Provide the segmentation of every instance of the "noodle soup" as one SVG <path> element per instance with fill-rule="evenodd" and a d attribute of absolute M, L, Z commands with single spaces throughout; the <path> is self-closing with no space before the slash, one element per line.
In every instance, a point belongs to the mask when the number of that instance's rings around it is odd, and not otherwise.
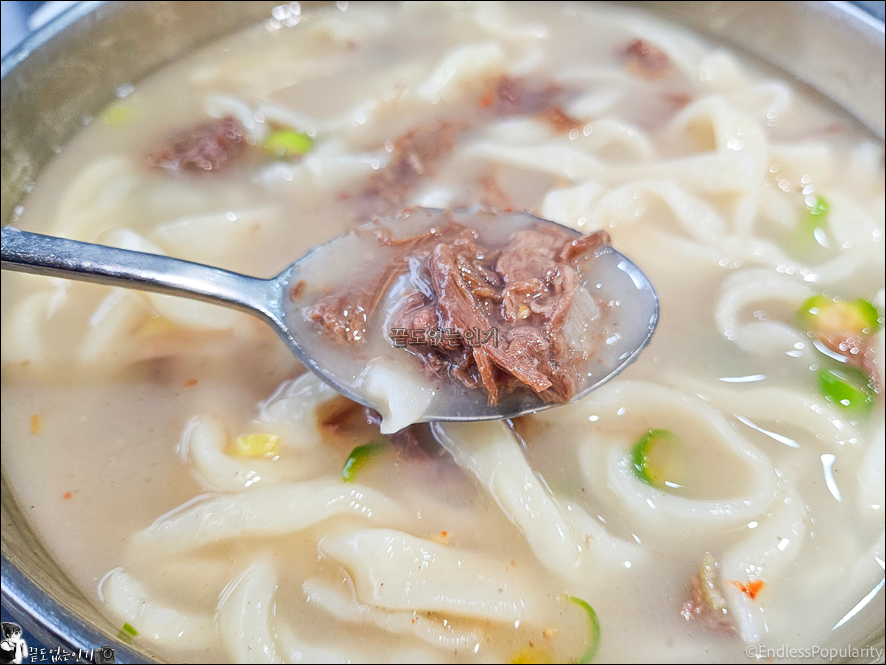
<path fill-rule="evenodd" d="M 203 49 L 128 88 L 49 164 L 11 222 L 28 230 L 170 255 L 269 278 L 312 247 L 369 219 L 411 207 L 520 209 L 586 233 L 602 231 L 649 276 L 661 300 L 661 320 L 650 347 L 621 375 L 580 402 L 505 423 L 438 423 L 381 435 L 377 416 L 349 403 L 303 369 L 263 323 L 236 312 L 169 297 L 12 273 L 2 278 L 3 467 L 34 527 L 71 576 L 121 630 L 120 637 L 165 660 L 198 662 L 477 661 L 738 661 L 784 644 L 796 649 L 857 646 L 884 621 L 879 589 L 883 578 L 883 145 L 821 99 L 722 48 L 641 15 L 604 8 L 517 3 L 339 4 L 323 12 L 281 15 Z"/>

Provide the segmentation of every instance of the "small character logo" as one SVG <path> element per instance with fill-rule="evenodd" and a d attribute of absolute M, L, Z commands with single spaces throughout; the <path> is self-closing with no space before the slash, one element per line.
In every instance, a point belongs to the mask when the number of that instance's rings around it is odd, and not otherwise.
<path fill-rule="evenodd" d="M 103 646 L 100 648 L 95 649 L 94 656 L 94 663 L 99 664 L 116 663 L 115 649 L 110 646 Z"/>
<path fill-rule="evenodd" d="M 26 643 L 22 636 L 22 630 L 20 626 L 14 623 L 8 622 L 2 622 L 2 642 L 0 642 L 0 664 L 5 664 L 11 663 L 20 664 L 28 657 L 28 648 Z"/>

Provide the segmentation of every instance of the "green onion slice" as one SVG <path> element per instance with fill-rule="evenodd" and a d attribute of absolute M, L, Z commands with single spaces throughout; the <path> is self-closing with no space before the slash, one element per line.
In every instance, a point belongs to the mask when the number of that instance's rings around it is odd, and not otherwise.
<path fill-rule="evenodd" d="M 116 636 L 118 640 L 122 641 L 128 644 L 132 644 L 132 638 L 139 634 L 137 630 L 129 623 L 124 623 L 121 629 Z"/>
<path fill-rule="evenodd" d="M 276 131 L 266 137 L 262 144 L 264 149 L 278 159 L 295 159 L 307 153 L 313 148 L 314 142 L 308 135 L 291 129 Z"/>
<path fill-rule="evenodd" d="M 384 450 L 385 446 L 384 442 L 378 441 L 356 447 L 350 454 L 345 463 L 342 470 L 342 477 L 344 482 L 349 483 L 354 482 L 356 476 L 360 469 L 364 467 L 370 460 Z"/>
<path fill-rule="evenodd" d="M 682 442 L 670 431 L 662 429 L 649 430 L 638 440 L 632 449 L 631 458 L 633 469 L 638 478 L 651 485 L 658 488 L 666 488 L 668 480 L 673 481 L 682 478 L 683 447 Z"/>
<path fill-rule="evenodd" d="M 590 663 L 596 655 L 600 645 L 601 639 L 601 627 L 596 613 L 592 607 L 584 600 L 574 596 L 566 595 L 567 599 L 582 608 L 587 614 L 589 629 L 589 635 L 587 647 L 578 659 L 577 663 Z"/>
<path fill-rule="evenodd" d="M 875 395 L 863 373 L 851 368 L 838 370 L 834 369 L 820 370 L 818 374 L 818 383 L 819 389 L 826 399 L 850 411 L 865 411 L 870 409 L 875 401 Z"/>
<path fill-rule="evenodd" d="M 803 324 L 817 334 L 832 333 L 850 333 L 858 335 L 867 335 L 876 332 L 880 326 L 880 313 L 872 303 L 862 298 L 835 301 L 822 295 L 809 297 L 800 307 L 799 314 Z"/>
<path fill-rule="evenodd" d="M 811 203 L 807 203 L 807 210 L 797 226 L 790 241 L 791 253 L 802 259 L 824 258 L 820 250 L 827 248 L 829 241 L 827 234 L 827 217 L 829 209 L 829 204 L 822 196 L 816 195 Z"/>

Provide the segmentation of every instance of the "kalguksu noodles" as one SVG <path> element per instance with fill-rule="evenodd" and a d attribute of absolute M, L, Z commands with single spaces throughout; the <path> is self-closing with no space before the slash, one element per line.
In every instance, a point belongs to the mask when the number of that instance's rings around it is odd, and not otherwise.
<path fill-rule="evenodd" d="M 2 274 L 3 468 L 27 516 L 68 573 L 121 631 L 120 638 L 171 662 L 575 662 L 736 662 L 777 649 L 859 648 L 883 625 L 884 497 L 883 355 L 884 195 L 883 144 L 843 113 L 800 86 L 718 46 L 642 15 L 596 6 L 490 2 L 383 5 L 341 2 L 306 13 L 284 4 L 265 22 L 213 44 L 129 86 L 48 165 L 11 222 L 27 230 L 169 255 L 269 278 L 315 245 L 372 218 L 409 207 L 522 209 L 586 233 L 601 230 L 650 277 L 661 299 L 661 319 L 653 341 L 633 366 L 582 401 L 510 422 L 438 423 L 382 437 L 375 414 L 362 412 L 298 365 L 268 327 L 244 314 L 178 298 L 20 274 Z M 196 154 L 175 143 L 194 130 L 203 134 Z"/>

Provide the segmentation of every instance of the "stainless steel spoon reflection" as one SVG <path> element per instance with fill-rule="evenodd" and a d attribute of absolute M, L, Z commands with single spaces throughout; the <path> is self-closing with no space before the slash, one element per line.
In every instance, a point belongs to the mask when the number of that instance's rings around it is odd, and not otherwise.
<path fill-rule="evenodd" d="M 313 323 L 305 316 L 305 307 L 293 306 L 290 294 L 294 285 L 330 272 L 354 271 L 361 264 L 369 264 L 381 255 L 378 243 L 360 242 L 367 235 L 366 227 L 341 235 L 315 248 L 273 278 L 261 279 L 178 259 L 25 232 L 12 227 L 2 227 L 2 269 L 98 283 L 189 298 L 229 307 L 258 316 L 273 327 L 295 357 L 346 397 L 385 414 L 390 405 L 379 403 L 363 388 L 362 379 L 368 357 L 346 349 L 318 333 Z M 594 261 L 596 273 L 586 276 L 601 297 L 617 305 L 615 327 L 619 331 L 607 337 L 605 350 L 586 372 L 586 382 L 571 401 L 580 399 L 631 364 L 651 340 L 659 317 L 658 299 L 652 285 L 636 265 L 607 245 Z M 510 418 L 561 405 L 544 401 L 529 390 L 508 395 L 495 405 L 488 404 L 485 392 L 461 390 L 461 398 L 430 400 L 418 421 L 474 421 Z M 402 237 L 421 234 L 442 214 L 470 226 L 491 213 L 475 210 L 444 211 L 416 208 L 411 214 L 382 221 Z M 553 225 L 562 232 L 564 227 L 525 213 L 495 214 L 495 223 L 518 229 L 531 225 Z M 405 365 L 416 362 L 400 349 Z"/>

